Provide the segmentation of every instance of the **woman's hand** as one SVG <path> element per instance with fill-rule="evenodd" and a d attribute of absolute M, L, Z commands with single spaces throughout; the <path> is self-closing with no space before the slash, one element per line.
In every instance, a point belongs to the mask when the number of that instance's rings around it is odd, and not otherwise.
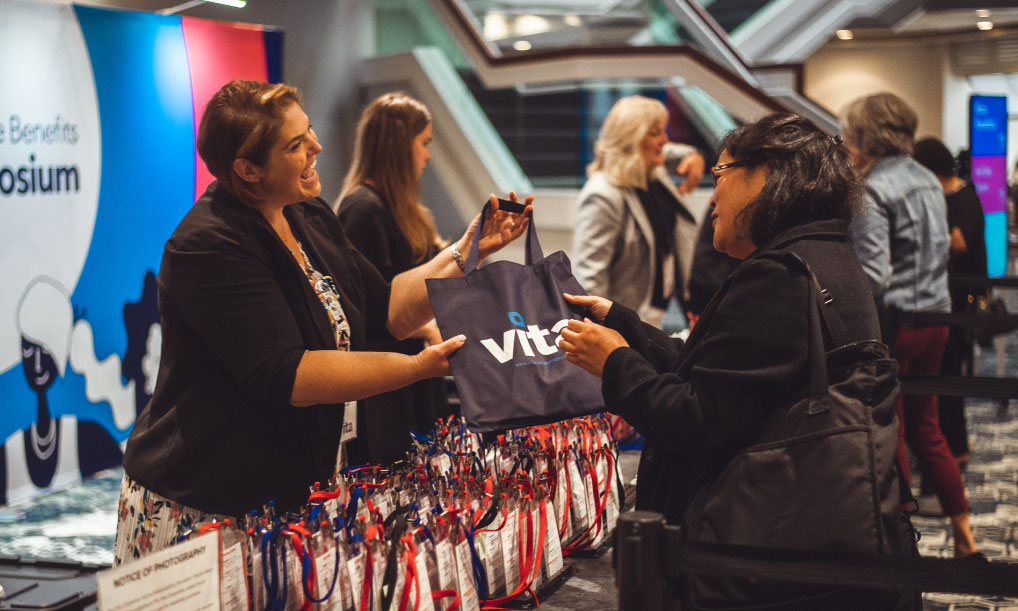
<path fill-rule="evenodd" d="M 441 377 L 451 375 L 451 369 L 448 359 L 450 355 L 461 347 L 466 342 L 466 336 L 461 334 L 438 344 L 427 347 L 413 357 L 417 371 L 419 379 Z"/>
<path fill-rule="evenodd" d="M 430 346 L 437 345 L 443 342 L 437 322 L 433 319 L 412 333 L 410 337 L 421 339 L 425 342 L 425 346 Z"/>
<path fill-rule="evenodd" d="M 568 303 L 586 308 L 587 311 L 594 320 L 599 323 L 603 323 L 605 318 L 614 303 L 606 298 L 591 295 L 579 296 L 563 293 L 563 296 Z"/>
<path fill-rule="evenodd" d="M 604 327 L 593 322 L 589 318 L 583 321 L 571 320 L 566 328 L 562 330 L 561 335 L 560 347 L 566 351 L 566 359 L 598 377 L 602 377 L 604 365 L 609 355 L 617 348 L 630 346 L 627 342 L 617 331 Z"/>
<path fill-rule="evenodd" d="M 683 158 L 677 167 L 676 173 L 685 176 L 685 180 L 677 189 L 680 194 L 685 194 L 690 193 L 699 186 L 705 170 L 705 161 L 702 155 L 698 153 L 691 153 Z"/>
<path fill-rule="evenodd" d="M 530 216 L 533 210 L 534 195 L 527 196 L 524 202 L 525 208 L 524 212 L 518 214 L 499 210 L 497 198 L 493 193 L 490 197 L 490 206 L 488 215 L 485 220 L 479 244 L 479 263 L 492 253 L 496 252 L 526 232 L 530 222 Z M 473 219 L 465 233 L 461 238 L 458 245 L 459 250 L 466 255 L 469 251 L 477 226 L 480 220 L 480 214 Z M 508 197 L 509 201 L 518 202 L 516 192 L 510 192 Z"/>

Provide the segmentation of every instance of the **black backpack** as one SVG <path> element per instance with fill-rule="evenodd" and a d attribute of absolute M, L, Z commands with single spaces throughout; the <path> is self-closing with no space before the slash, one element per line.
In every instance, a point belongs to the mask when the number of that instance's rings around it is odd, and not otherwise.
<path fill-rule="evenodd" d="M 902 501 L 911 497 L 910 491 L 902 489 L 895 452 L 899 434 L 894 404 L 899 394 L 897 367 L 886 345 L 877 340 L 844 343 L 845 331 L 836 304 L 801 257 L 790 252 L 810 276 L 811 294 L 809 305 L 811 381 L 808 396 L 771 415 L 752 444 L 736 453 L 718 475 L 694 494 L 682 520 L 686 540 L 753 546 L 811 550 L 855 551 L 917 557 L 916 541 L 908 515 L 902 512 Z M 684 609 L 921 609 L 920 594 L 806 585 L 761 580 L 685 575 L 681 585 Z M 835 349 L 825 353 L 823 335 L 824 327 Z"/>

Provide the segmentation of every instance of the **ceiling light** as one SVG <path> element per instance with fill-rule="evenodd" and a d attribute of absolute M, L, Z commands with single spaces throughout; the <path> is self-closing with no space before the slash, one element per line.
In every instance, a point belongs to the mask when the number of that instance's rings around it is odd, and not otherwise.
<path fill-rule="evenodd" d="M 988 9 L 977 9 L 975 12 L 976 17 L 985 19 L 991 16 L 992 12 Z"/>
<path fill-rule="evenodd" d="M 976 23 L 976 27 L 980 30 L 985 31 L 991 30 L 993 27 L 993 22 L 989 21 L 980 21 Z"/>
<path fill-rule="evenodd" d="M 521 51 L 526 51 L 531 49 L 532 45 L 529 41 L 523 40 L 519 40 L 514 42 L 512 46 L 514 50 Z"/>
<path fill-rule="evenodd" d="M 841 30 L 837 30 L 836 35 L 838 39 L 843 40 L 852 40 L 854 37 L 852 30 L 843 29 Z"/>
<path fill-rule="evenodd" d="M 578 27 L 582 26 L 582 19 L 578 15 L 572 14 L 568 14 L 563 17 L 563 22 L 567 25 L 574 27 Z"/>
<path fill-rule="evenodd" d="M 490 12 L 484 16 L 483 31 L 484 37 L 488 40 L 498 40 L 509 36 L 509 30 L 507 20 L 503 14 L 496 12 Z"/>
<path fill-rule="evenodd" d="M 224 5 L 236 8 L 245 8 L 247 3 L 246 0 L 189 0 L 185 2 L 162 10 L 156 11 L 157 14 L 162 14 L 166 15 L 173 14 L 199 6 L 207 2 Z"/>
<path fill-rule="evenodd" d="M 546 18 L 536 15 L 520 15 L 513 20 L 512 29 L 512 34 L 516 36 L 527 36 L 546 32 L 551 30 L 550 22 Z"/>

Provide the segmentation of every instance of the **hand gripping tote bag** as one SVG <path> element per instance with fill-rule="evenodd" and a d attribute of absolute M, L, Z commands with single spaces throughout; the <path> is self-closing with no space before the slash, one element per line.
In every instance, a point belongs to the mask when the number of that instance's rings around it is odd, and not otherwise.
<path fill-rule="evenodd" d="M 438 326 L 444 339 L 464 333 L 467 342 L 449 358 L 467 426 L 474 432 L 484 433 L 549 423 L 602 411 L 601 380 L 565 359 L 565 351 L 557 346 L 561 331 L 571 319 L 582 319 L 582 314 L 573 311 L 561 296 L 563 292 L 580 295 L 586 294 L 572 274 L 569 259 L 561 250 L 544 258 L 531 217 L 525 244 L 525 266 L 509 261 L 497 261 L 478 269 L 480 225 L 475 233 L 465 264 L 464 278 L 427 279 L 426 284 Z M 503 201 L 500 208 L 514 212 L 523 212 L 523 205 Z M 486 205 L 482 214 L 482 224 L 490 206 Z"/>

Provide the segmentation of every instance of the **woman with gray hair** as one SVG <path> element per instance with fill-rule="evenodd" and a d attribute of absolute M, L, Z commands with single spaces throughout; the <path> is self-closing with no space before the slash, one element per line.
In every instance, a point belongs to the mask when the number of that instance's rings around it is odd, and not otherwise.
<path fill-rule="evenodd" d="M 574 274 L 586 291 L 617 301 L 637 311 L 644 320 L 659 326 L 669 300 L 673 295 L 685 302 L 698 221 L 679 197 L 697 187 L 704 170 L 704 158 L 692 147 L 669 142 L 666 132 L 668 111 L 660 101 L 640 96 L 629 96 L 619 100 L 608 113 L 595 145 L 595 159 L 587 168 L 588 180 L 578 199 L 572 252 Z M 677 165 L 677 172 L 686 176 L 684 183 L 676 189 L 666 169 Z"/>
<path fill-rule="evenodd" d="M 951 306 L 947 278 L 950 239 L 943 189 L 934 175 L 911 157 L 918 118 L 907 102 L 887 92 L 858 99 L 850 104 L 841 119 L 845 144 L 864 179 L 864 210 L 849 227 L 856 251 L 871 288 L 879 310 L 886 312 L 892 309 L 910 312 L 949 312 Z M 960 472 L 939 425 L 936 395 L 901 395 L 896 402 L 899 430 L 897 454 L 907 482 L 910 478 L 906 443 L 916 455 L 925 475 L 929 477 L 952 526 L 955 556 L 984 559 L 977 551 L 969 523 L 969 509 Z M 900 374 L 937 375 L 948 336 L 947 325 L 897 329 L 885 341 L 892 346 Z"/>

